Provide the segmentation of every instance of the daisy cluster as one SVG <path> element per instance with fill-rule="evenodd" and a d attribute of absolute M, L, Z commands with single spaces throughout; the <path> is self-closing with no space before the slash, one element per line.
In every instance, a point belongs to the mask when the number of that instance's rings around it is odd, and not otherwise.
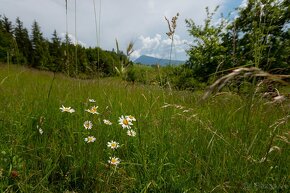
<path fill-rule="evenodd" d="M 133 123 L 134 121 L 135 123 L 136 119 L 135 117 L 131 115 L 125 116 L 121 115 L 123 116 L 119 117 L 118 123 L 122 126 L 123 129 L 127 129 L 127 135 L 133 137 L 137 136 L 136 135 L 136 131 L 132 129 Z"/>
<path fill-rule="evenodd" d="M 121 160 L 117 157 L 115 155 L 116 150 L 120 147 L 119 143 L 115 141 L 111 140 L 112 141 L 107 142 L 107 147 L 112 151 L 111 155 L 112 154 L 109 158 L 108 163 L 114 166 L 117 166 L 120 162 Z"/>
<path fill-rule="evenodd" d="M 95 105 L 90 108 L 85 110 L 87 112 L 94 115 L 99 115 L 100 113 L 98 111 L 98 106 L 95 106 Z M 93 125 L 92 121 L 88 120 L 84 122 L 83 125 L 86 131 L 87 129 L 88 131 L 92 129 Z M 86 143 L 92 143 L 96 141 L 96 138 L 92 135 L 90 135 L 84 139 Z M 95 103 L 96 101 L 93 99 L 89 99 L 87 100 L 91 103 Z"/>
<path fill-rule="evenodd" d="M 92 121 L 88 120 L 84 121 L 83 125 L 84 129 L 89 131 L 90 130 L 93 128 L 93 124 Z M 92 106 L 91 108 L 84 110 L 89 113 L 98 115 L 99 114 L 98 110 L 98 106 Z M 61 112 L 72 113 L 76 112 L 74 111 L 76 110 L 70 107 L 65 107 L 63 104 L 62 107 L 60 107 Z M 92 143 L 96 141 L 96 138 L 92 135 L 90 135 L 86 137 L 85 136 L 84 141 L 87 143 Z M 95 100 L 93 99 L 89 99 L 89 102 L 95 102 Z"/>
<path fill-rule="evenodd" d="M 127 135 L 131 137 L 135 137 L 136 136 L 136 132 L 132 127 L 135 125 L 132 123 L 136 121 L 136 119 L 133 115 L 122 116 L 124 115 L 120 116 L 118 120 L 118 124 L 121 125 L 122 128 L 127 130 Z M 111 150 L 108 162 L 109 164 L 115 166 L 116 168 L 121 161 L 117 156 L 116 158 L 117 149 L 120 148 L 120 144 L 116 141 L 112 140 L 108 142 L 107 143 L 107 147 Z M 93 125 L 93 124 L 91 120 L 85 120 L 83 124 L 84 129 L 88 132 L 92 131 Z M 98 115 L 100 114 L 98 111 L 98 106 L 95 106 L 95 105 L 85 110 L 87 112 L 94 115 Z M 62 107 L 60 107 L 61 112 L 68 113 L 74 113 L 75 111 L 74 109 L 70 107 L 66 107 L 62 105 Z M 96 139 L 93 135 L 89 135 L 83 139 L 87 143 L 92 143 L 96 141 Z M 110 126 L 114 124 L 111 121 L 107 119 L 103 119 L 103 123 Z M 95 103 L 96 101 L 92 99 L 87 100 L 91 103 Z"/>

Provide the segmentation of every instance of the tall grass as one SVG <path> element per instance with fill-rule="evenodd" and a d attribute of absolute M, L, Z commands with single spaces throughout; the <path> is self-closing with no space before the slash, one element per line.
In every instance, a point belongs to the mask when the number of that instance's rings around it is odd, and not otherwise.
<path fill-rule="evenodd" d="M 9 76 L 7 66 L 0 65 L 0 146 L 1 150 L 0 165 L 0 192 L 157 192 L 289 192 L 290 135 L 289 130 L 289 100 L 279 103 L 270 102 L 260 98 L 255 99 L 251 108 L 251 115 L 246 126 L 243 118 L 247 98 L 229 93 L 222 93 L 200 103 L 201 94 L 171 91 L 170 95 L 156 87 L 140 85 L 129 85 L 113 78 L 100 79 L 98 85 L 96 81 L 70 79 L 57 73 L 51 87 L 52 74 L 14 66 L 10 66 Z M 136 137 L 128 137 L 117 121 L 121 115 L 134 115 L 137 120 L 133 127 L 137 132 Z M 116 167 L 109 164 L 108 160 L 112 152 L 107 146 L 107 142 L 113 140 L 119 142 L 121 147 L 113 153 L 121 159 L 121 163 Z M 84 111 L 94 105 L 98 105 L 100 115 L 93 115 Z M 61 105 L 70 106 L 75 109 L 75 113 L 62 113 L 59 108 Z M 91 131 L 84 129 L 83 122 L 90 119 L 94 125 Z M 89 135 L 96 137 L 96 142 L 87 144 L 83 139 Z M 103 124 L 103 118 L 114 122 L 111 126 Z M 90 103 L 87 99 L 95 99 L 97 103 Z M 39 127 L 44 131 L 39 134 Z"/>

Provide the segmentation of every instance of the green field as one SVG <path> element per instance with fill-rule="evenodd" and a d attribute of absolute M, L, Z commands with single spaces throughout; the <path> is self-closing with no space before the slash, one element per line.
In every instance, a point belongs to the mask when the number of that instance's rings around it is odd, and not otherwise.
<path fill-rule="evenodd" d="M 167 90 L 160 87 L 125 83 L 117 78 L 107 78 L 92 80 L 82 80 L 72 79 L 60 74 L 34 70 L 23 67 L 0 64 L 0 146 L 1 150 L 0 163 L 0 192 L 135 192 L 284 192 L 290 192 L 290 122 L 289 99 L 281 103 L 274 103 L 262 98 L 260 94 L 249 96 L 225 92 L 211 97 L 206 101 L 201 101 L 202 92 L 196 93 Z M 122 116 L 131 115 L 137 119 L 131 127 L 136 133 L 135 137 L 127 136 L 127 129 L 118 124 L 118 118 Z M 108 163 L 109 157 L 117 157 L 122 161 L 116 166 Z M 112 140 L 118 142 L 120 147 L 114 150 L 106 145 Z M 61 112 L 62 105 L 73 108 L 75 113 Z M 94 105 L 98 106 L 98 114 L 92 114 L 86 111 Z M 93 125 L 91 130 L 83 128 L 84 121 L 91 121 Z M 84 140 L 89 136 L 93 136 L 97 139 L 90 144 Z M 103 123 L 104 119 L 110 120 L 113 124 L 107 125 Z M 88 99 L 94 99 L 96 103 L 91 103 Z"/>

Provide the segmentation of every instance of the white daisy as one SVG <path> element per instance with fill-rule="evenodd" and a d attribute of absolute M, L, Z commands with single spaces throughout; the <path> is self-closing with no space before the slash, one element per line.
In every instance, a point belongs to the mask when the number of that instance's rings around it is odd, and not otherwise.
<path fill-rule="evenodd" d="M 89 102 L 93 103 L 97 102 L 93 99 L 89 99 Z"/>
<path fill-rule="evenodd" d="M 113 165 L 117 166 L 120 162 L 120 159 L 116 157 L 109 157 L 108 163 L 112 165 Z"/>
<path fill-rule="evenodd" d="M 114 150 L 118 148 L 119 147 L 119 143 L 115 141 L 111 140 L 113 141 L 111 141 L 107 143 L 107 147 L 108 147 Z"/>
<path fill-rule="evenodd" d="M 94 106 L 92 107 L 91 108 L 91 109 L 84 110 L 86 111 L 93 114 L 100 114 L 97 112 L 98 106 Z"/>
<path fill-rule="evenodd" d="M 133 137 L 137 136 L 136 135 L 136 132 L 134 130 L 130 129 L 128 130 L 127 131 L 127 135 Z"/>
<path fill-rule="evenodd" d="M 62 107 L 58 108 L 63 112 L 67 112 L 72 113 L 76 111 L 70 107 L 64 107 L 62 104 Z"/>
<path fill-rule="evenodd" d="M 105 119 L 103 120 L 104 124 L 109 125 L 113 125 L 111 124 L 113 123 L 108 120 Z"/>
<path fill-rule="evenodd" d="M 130 115 L 128 116 L 125 117 L 125 118 L 131 121 L 136 121 L 136 118 L 134 116 Z"/>
<path fill-rule="evenodd" d="M 96 138 L 93 136 L 87 136 L 89 137 L 85 138 L 85 142 L 90 143 L 95 142 Z"/>
<path fill-rule="evenodd" d="M 85 128 L 86 129 L 90 129 L 88 130 L 92 129 L 93 124 L 92 123 L 91 121 L 85 121 L 83 125 Z"/>
<path fill-rule="evenodd" d="M 126 118 L 122 115 L 121 118 L 120 116 L 118 121 L 119 123 L 122 127 L 124 130 L 125 128 L 130 129 L 131 127 L 131 125 L 133 125 L 131 121 L 132 120 L 130 120 Z"/>
<path fill-rule="evenodd" d="M 43 133 L 42 127 L 41 129 L 37 124 L 37 128 L 40 134 L 42 135 Z"/>

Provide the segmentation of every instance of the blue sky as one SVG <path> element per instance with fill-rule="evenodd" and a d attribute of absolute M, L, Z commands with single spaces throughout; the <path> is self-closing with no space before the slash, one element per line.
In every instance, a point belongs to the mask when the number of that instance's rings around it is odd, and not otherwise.
<path fill-rule="evenodd" d="M 72 40 L 75 41 L 75 35 L 78 43 L 87 47 L 89 46 L 94 47 L 98 45 L 104 49 L 111 50 L 115 47 L 115 39 L 118 39 L 120 47 L 123 51 L 131 40 L 135 43 L 134 48 L 135 52 L 130 56 L 133 60 L 142 54 L 162 58 L 169 58 L 170 41 L 166 35 L 168 28 L 164 16 L 170 19 L 178 12 L 180 13 L 177 23 L 177 27 L 172 59 L 179 60 L 186 60 L 186 51 L 193 38 L 188 35 L 185 19 L 192 19 L 198 24 L 202 24 L 205 17 L 205 8 L 207 5 L 211 11 L 218 5 L 220 5 L 219 12 L 223 12 L 225 16 L 241 4 L 243 0 L 143 0 L 95 0 L 97 19 L 97 33 L 95 22 L 93 0 L 76 0 L 77 6 L 76 35 L 75 33 L 75 0 L 68 0 L 68 30 Z M 25 28 L 26 26 L 30 31 L 33 20 L 39 21 L 42 32 L 46 38 L 50 38 L 55 28 L 60 36 L 64 36 L 66 31 L 65 0 L 0 0 L 0 14 L 5 15 L 14 22 L 17 16 L 23 21 Z M 98 36 L 100 41 L 96 40 Z"/>

